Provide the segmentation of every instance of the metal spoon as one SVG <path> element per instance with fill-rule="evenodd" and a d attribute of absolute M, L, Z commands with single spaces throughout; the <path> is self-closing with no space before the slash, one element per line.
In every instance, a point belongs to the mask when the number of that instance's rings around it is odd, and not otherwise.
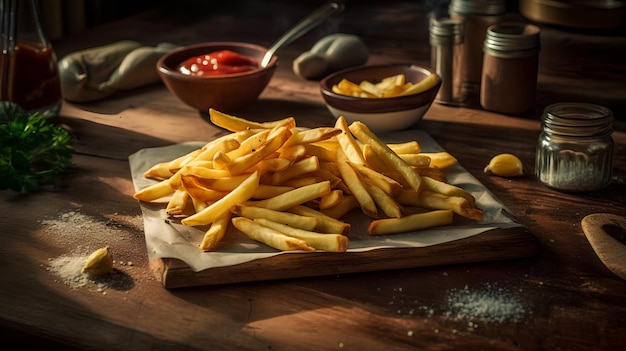
<path fill-rule="evenodd" d="M 276 41 L 271 45 L 261 62 L 261 67 L 266 67 L 276 52 L 283 47 L 289 44 L 318 25 L 331 15 L 343 11 L 344 7 L 344 3 L 331 1 L 325 4 L 304 18 L 297 24 L 284 34 Z"/>

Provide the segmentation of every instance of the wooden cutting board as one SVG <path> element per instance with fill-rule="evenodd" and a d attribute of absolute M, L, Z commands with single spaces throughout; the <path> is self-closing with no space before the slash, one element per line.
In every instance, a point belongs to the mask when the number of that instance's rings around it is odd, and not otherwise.
<path fill-rule="evenodd" d="M 342 274 L 455 264 L 512 259 L 532 256 L 538 253 L 538 246 L 535 238 L 524 226 L 506 229 L 495 229 L 467 238 L 427 247 L 380 249 L 363 252 L 335 253 L 311 253 L 280 255 L 231 266 L 214 268 L 195 272 L 180 260 L 166 258 L 156 259 L 151 262 L 151 268 L 160 282 L 167 288 L 176 288 L 224 284 L 255 281 Z"/>

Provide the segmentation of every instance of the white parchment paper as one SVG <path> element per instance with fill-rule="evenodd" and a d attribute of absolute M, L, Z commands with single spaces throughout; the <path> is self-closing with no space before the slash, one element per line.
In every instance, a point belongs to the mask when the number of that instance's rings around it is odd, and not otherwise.
<path fill-rule="evenodd" d="M 207 228 L 182 226 L 179 220 L 169 218 L 165 211 L 167 199 L 163 199 L 158 203 L 140 203 L 143 214 L 145 235 L 148 255 L 150 259 L 163 258 L 175 258 L 184 262 L 194 271 L 239 264 L 276 255 L 289 254 L 293 252 L 281 252 L 250 239 L 232 227 L 215 251 L 203 252 L 198 248 Z M 496 197 L 458 163 L 446 169 L 446 175 L 450 183 L 461 187 L 473 194 L 484 213 L 484 220 L 476 221 L 455 215 L 454 224 L 415 232 L 371 237 L 367 235 L 367 227 L 371 219 L 357 211 L 353 211 L 345 220 L 351 224 L 349 252 L 358 252 L 383 248 L 404 247 L 424 247 L 466 238 L 492 229 L 520 227 L 519 223 Z M 136 152 L 129 157 L 132 178 L 136 191 L 142 189 L 156 181 L 144 178 L 143 173 L 157 163 L 168 161 L 203 146 L 206 142 L 191 142 L 162 147 L 143 149 Z M 422 131 L 412 130 L 380 137 L 387 143 L 397 143 L 415 140 L 419 142 L 424 152 L 435 152 L 444 151 L 428 134 Z"/>

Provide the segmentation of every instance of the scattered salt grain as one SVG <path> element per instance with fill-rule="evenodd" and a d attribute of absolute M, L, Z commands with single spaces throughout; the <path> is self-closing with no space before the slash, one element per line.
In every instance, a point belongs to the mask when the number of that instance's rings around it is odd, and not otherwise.
<path fill-rule="evenodd" d="M 493 284 L 486 284 L 484 288 L 476 289 L 471 289 L 467 286 L 459 290 L 451 290 L 447 298 L 450 311 L 449 316 L 454 319 L 459 320 L 468 320 L 468 326 L 473 329 L 479 328 L 477 322 L 496 323 L 501 323 L 509 321 L 514 322 L 519 320 L 526 312 L 525 306 L 519 296 L 505 289 Z"/>

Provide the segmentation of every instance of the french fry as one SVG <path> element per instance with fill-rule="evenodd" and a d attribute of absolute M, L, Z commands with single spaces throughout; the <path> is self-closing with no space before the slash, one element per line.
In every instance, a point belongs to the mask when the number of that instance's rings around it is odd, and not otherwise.
<path fill-rule="evenodd" d="M 351 226 L 350 224 L 329 216 L 312 208 L 300 205 L 288 209 L 287 211 L 293 213 L 298 214 L 304 216 L 309 216 L 319 219 L 318 224 L 315 229 L 319 232 L 333 234 L 331 233 L 347 235 L 350 231 Z"/>
<path fill-rule="evenodd" d="M 270 129 L 279 126 L 284 126 L 288 128 L 292 128 L 295 127 L 295 119 L 292 117 L 288 117 L 277 121 L 269 122 L 255 122 L 227 114 L 210 108 L 209 113 L 210 121 L 217 126 L 233 132 L 237 132 L 252 129 Z"/>
<path fill-rule="evenodd" d="M 444 169 L 458 162 L 456 158 L 452 155 L 447 152 L 437 152 L 433 153 L 422 153 L 422 155 L 430 157 L 430 166 L 435 167 L 440 169 Z"/>
<path fill-rule="evenodd" d="M 393 234 L 419 230 L 444 225 L 451 224 L 453 220 L 453 211 L 449 210 L 436 210 L 427 212 L 408 215 L 400 218 L 392 218 L 373 220 L 368 227 L 368 234 L 372 236 L 381 235 Z"/>
<path fill-rule="evenodd" d="M 288 209 L 295 206 L 303 204 L 307 202 L 325 195 L 330 192 L 330 181 L 324 181 L 317 183 L 297 188 L 271 198 L 255 202 L 254 205 L 280 211 Z"/>
<path fill-rule="evenodd" d="M 263 218 L 292 227 L 311 231 L 315 229 L 319 221 L 317 218 L 310 216 L 304 216 L 288 212 L 281 211 L 277 211 L 265 208 L 253 206 L 248 206 L 240 204 L 231 207 L 231 212 L 239 216 L 245 217 L 253 220 L 259 218 Z"/>
<path fill-rule="evenodd" d="M 370 168 L 365 166 L 352 163 L 349 163 L 359 174 L 362 178 L 364 182 L 369 184 L 374 185 L 384 191 L 391 196 L 394 197 L 402 190 L 402 186 L 399 182 L 394 179 L 384 175 Z"/>
<path fill-rule="evenodd" d="M 263 177 L 263 182 L 267 184 L 273 184 L 275 185 L 282 184 L 292 179 L 298 178 L 315 171 L 319 169 L 319 160 L 314 156 L 310 156 L 297 161 L 291 165 L 281 172 L 277 172 L 267 175 Z"/>
<path fill-rule="evenodd" d="M 413 190 L 418 193 L 421 191 L 421 178 L 410 165 L 403 160 L 375 135 L 369 129 L 366 125 L 361 122 L 356 121 L 349 126 L 351 132 L 364 144 L 370 145 L 374 151 L 384 162 L 387 166 L 391 167 L 404 177 Z"/>
<path fill-rule="evenodd" d="M 231 206 L 238 204 L 243 203 L 252 197 L 259 183 L 259 175 L 256 171 L 236 188 L 220 199 L 210 205 L 201 211 L 181 220 L 182 225 L 194 226 L 210 224 L 218 218 L 222 216 L 225 212 L 230 211 Z"/>
<path fill-rule="evenodd" d="M 136 192 L 133 196 L 136 200 L 147 202 L 152 202 L 159 199 L 166 197 L 173 194 L 177 190 L 181 184 L 181 175 L 179 171 L 169 178 L 158 182 L 144 188 Z"/>
<path fill-rule="evenodd" d="M 189 195 L 187 191 L 182 188 L 178 188 L 174 193 L 171 198 L 166 207 L 166 213 L 169 215 L 174 217 L 182 215 L 187 205 L 189 199 Z"/>
<path fill-rule="evenodd" d="M 400 158 L 401 158 L 410 165 L 414 167 L 428 167 L 430 164 L 431 159 L 427 156 L 419 154 L 399 154 Z"/>
<path fill-rule="evenodd" d="M 471 204 L 475 204 L 475 197 L 466 190 L 454 185 L 441 181 L 428 177 L 423 177 L 424 190 L 427 190 L 449 196 L 457 196 L 462 197 L 468 200 Z"/>
<path fill-rule="evenodd" d="M 355 197 L 351 195 L 344 195 L 339 203 L 332 207 L 323 209 L 320 209 L 320 212 L 327 216 L 337 219 L 343 218 L 345 215 L 354 209 L 359 208 L 359 205 Z"/>
<path fill-rule="evenodd" d="M 306 242 L 306 244 L 318 250 L 322 250 L 330 252 L 343 252 L 347 251 L 349 243 L 348 237 L 340 234 L 323 234 L 290 226 L 272 221 L 265 218 L 256 218 L 254 221 L 262 225 L 273 229 L 288 236 L 302 240 Z"/>
<path fill-rule="evenodd" d="M 337 148 L 337 166 L 341 175 L 341 177 L 349 190 L 350 194 L 354 195 L 364 214 L 373 218 L 378 218 L 378 211 L 375 203 L 372 197 L 362 183 L 357 173 L 350 165 L 345 154 L 344 153 L 342 148 Z"/>
<path fill-rule="evenodd" d="M 335 162 L 335 148 L 330 149 L 322 146 L 312 143 L 304 145 L 305 149 L 305 154 L 312 156 L 316 156 L 320 162 Z"/>
<path fill-rule="evenodd" d="M 339 129 L 341 132 L 336 138 L 346 157 L 348 161 L 357 164 L 361 165 L 365 163 L 362 151 L 360 147 L 350 131 L 346 120 L 343 116 L 339 116 L 336 121 L 335 128 Z"/>
<path fill-rule="evenodd" d="M 303 240 L 288 236 L 274 229 L 262 225 L 244 217 L 235 217 L 230 220 L 236 228 L 252 239 L 263 243 L 278 250 L 285 251 L 303 250 L 306 251 L 315 251 L 315 248 L 309 245 Z"/>
<path fill-rule="evenodd" d="M 231 219 L 231 215 L 230 212 L 226 212 L 214 220 L 211 224 L 209 228 L 205 233 L 201 242 L 199 246 L 202 251 L 210 251 L 216 248 L 219 243 L 221 242 L 227 231 L 228 225 Z"/>
<path fill-rule="evenodd" d="M 336 128 L 322 127 L 301 131 L 297 131 L 292 133 L 291 137 L 285 142 L 285 146 L 301 145 L 306 144 L 327 140 L 331 138 L 336 135 L 341 133 L 341 130 Z"/>
<path fill-rule="evenodd" d="M 365 183 L 364 185 L 367 190 L 371 195 L 378 208 L 388 217 L 398 218 L 402 216 L 402 211 L 399 204 L 388 194 L 384 191 L 375 185 Z"/>
<path fill-rule="evenodd" d="M 400 204 L 421 207 L 435 210 L 436 209 L 448 209 L 461 216 L 477 220 L 482 220 L 483 216 L 483 211 L 465 198 L 458 196 L 449 196 L 425 190 L 417 196 L 415 193 L 409 190 L 402 191 L 397 200 Z"/>
<path fill-rule="evenodd" d="M 228 166 L 229 173 L 233 175 L 242 174 L 257 163 L 261 161 L 280 148 L 292 133 L 284 127 L 279 127 L 281 131 L 276 137 L 272 138 L 249 154 L 242 155 L 232 160 Z"/>
<path fill-rule="evenodd" d="M 228 190 L 224 191 L 215 190 L 208 187 L 203 183 L 202 179 L 197 177 L 193 175 L 185 175 L 181 175 L 181 180 L 182 188 L 193 198 L 200 201 L 205 202 L 214 202 L 222 198 L 227 194 Z"/>
<path fill-rule="evenodd" d="M 399 155 L 406 154 L 418 154 L 422 153 L 421 146 L 417 141 L 408 141 L 410 142 L 398 143 L 393 143 L 387 144 L 389 148 Z"/>
<path fill-rule="evenodd" d="M 337 190 L 331 190 L 328 194 L 321 197 L 319 205 L 320 210 L 330 208 L 336 205 L 342 201 L 343 197 L 343 191 L 339 190 L 335 189 Z"/>
<path fill-rule="evenodd" d="M 294 189 L 293 187 L 285 186 L 280 186 L 263 184 L 259 184 L 253 195 L 253 199 L 268 199 L 285 193 Z"/>

